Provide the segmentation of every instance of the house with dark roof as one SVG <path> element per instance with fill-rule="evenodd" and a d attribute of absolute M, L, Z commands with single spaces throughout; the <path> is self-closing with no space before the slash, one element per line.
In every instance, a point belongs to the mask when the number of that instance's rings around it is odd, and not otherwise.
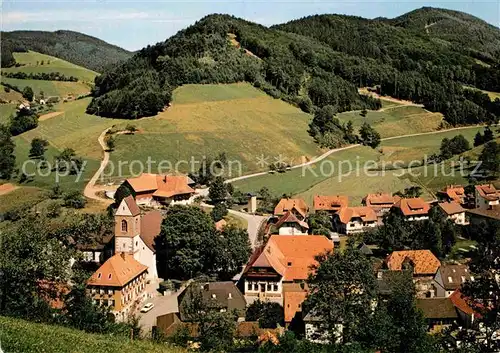
<path fill-rule="evenodd" d="M 342 208 L 348 206 L 348 197 L 343 195 L 324 196 L 320 195 L 315 195 L 313 201 L 314 209 L 317 213 L 317 211 L 324 211 L 332 215 L 338 212 Z"/>
<path fill-rule="evenodd" d="M 233 282 L 227 281 L 223 282 L 194 282 L 187 287 L 177 298 L 180 316 L 180 319 L 184 322 L 190 322 L 189 309 L 192 305 L 192 301 L 201 299 L 211 308 L 218 311 L 233 312 L 240 318 L 244 318 L 246 311 L 246 301 L 244 296 Z"/>
<path fill-rule="evenodd" d="M 471 274 L 468 266 L 461 264 L 443 264 L 438 270 L 435 276 L 434 280 L 436 284 L 436 297 L 448 297 L 452 295 L 455 290 L 459 289 L 463 283 L 470 280 L 474 280 L 474 278 Z"/>
<path fill-rule="evenodd" d="M 482 222 L 492 220 L 500 221 L 500 205 L 496 205 L 498 206 L 493 206 L 489 209 L 479 209 L 481 208 L 467 210 L 466 212 L 470 222 L 472 224 L 480 225 Z"/>
<path fill-rule="evenodd" d="M 453 222 L 458 225 L 464 225 L 468 224 L 466 217 L 466 211 L 458 202 L 453 201 L 451 202 L 442 202 L 438 203 L 439 209 L 444 213 L 447 218 Z"/>
<path fill-rule="evenodd" d="M 490 209 L 494 206 L 500 205 L 500 190 L 497 190 L 493 184 L 485 184 L 481 185 L 475 185 L 475 207 L 484 210 Z"/>
<path fill-rule="evenodd" d="M 133 312 L 138 304 L 147 298 L 146 286 L 148 267 L 136 260 L 133 255 L 122 252 L 113 256 L 109 259 L 97 270 L 93 274 L 87 282 L 87 293 L 92 299 L 95 304 L 109 307 L 111 311 L 119 322 L 127 319 L 129 314 Z"/>
<path fill-rule="evenodd" d="M 128 179 L 123 183 L 134 191 L 136 202 L 140 205 L 155 207 L 159 207 L 165 205 L 182 204 L 186 205 L 192 203 L 195 190 L 191 187 L 195 182 L 188 177 L 183 175 L 164 175 L 144 173 L 137 177 Z"/>
<path fill-rule="evenodd" d="M 378 219 L 375 210 L 367 206 L 361 206 L 359 207 L 344 207 L 339 210 L 338 213 L 333 216 L 333 222 L 337 232 L 348 235 L 363 232 L 370 228 L 375 228 L 378 224 Z"/>
<path fill-rule="evenodd" d="M 282 217 L 278 219 L 277 223 L 272 226 L 276 229 L 280 235 L 307 235 L 309 227 L 306 221 L 302 221 L 291 211 L 287 211 Z"/>
<path fill-rule="evenodd" d="M 429 219 L 428 214 L 430 209 L 430 205 L 421 198 L 403 198 L 394 204 L 393 208 L 398 209 L 405 218 L 409 221 L 417 221 Z"/>
<path fill-rule="evenodd" d="M 138 261 L 148 267 L 148 278 L 157 278 L 156 257 L 156 251 L 154 246 L 155 238 L 159 235 L 161 230 L 162 216 L 159 211 L 152 211 L 142 214 L 140 209 L 131 195 L 123 199 L 116 211 L 115 216 L 115 254 L 124 253 L 132 255 Z"/>
<path fill-rule="evenodd" d="M 288 212 L 292 214 L 301 221 L 304 221 L 307 217 L 309 209 L 307 205 L 303 199 L 282 198 L 275 207 L 274 212 L 274 216 L 281 217 L 285 216 Z"/>
<path fill-rule="evenodd" d="M 432 333 L 437 333 L 442 331 L 442 330 L 451 326 L 457 321 L 459 317 L 456 308 L 450 298 L 427 298 L 423 299 L 417 299 L 416 303 L 416 307 L 421 310 L 428 325 L 428 331 Z"/>

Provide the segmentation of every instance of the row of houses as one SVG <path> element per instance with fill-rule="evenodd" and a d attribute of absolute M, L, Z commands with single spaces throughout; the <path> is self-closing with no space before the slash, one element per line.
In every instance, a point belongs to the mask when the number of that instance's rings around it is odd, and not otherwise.
<path fill-rule="evenodd" d="M 343 195 L 324 196 L 318 195 L 314 197 L 313 203 L 314 211 L 326 212 L 332 219 L 332 228 L 341 234 L 350 234 L 359 233 L 378 226 L 382 224 L 384 215 L 391 209 L 397 209 L 409 221 L 419 221 L 428 219 L 430 210 L 433 205 L 437 205 L 447 218 L 459 225 L 466 225 L 469 218 L 484 216 L 488 217 L 498 213 L 500 193 L 492 184 L 475 186 L 474 209 L 466 209 L 467 204 L 464 188 L 460 186 L 449 186 L 438 193 L 441 200 L 433 203 L 427 203 L 421 198 L 403 198 L 399 196 L 382 193 L 370 194 L 363 198 L 361 206 L 349 206 L 349 200 L 347 196 Z M 269 231 L 275 230 L 279 234 L 307 234 L 309 227 L 305 221 L 310 209 L 302 199 L 281 199 L 275 209 L 273 226 Z M 465 217 L 468 212 L 470 217 Z"/>

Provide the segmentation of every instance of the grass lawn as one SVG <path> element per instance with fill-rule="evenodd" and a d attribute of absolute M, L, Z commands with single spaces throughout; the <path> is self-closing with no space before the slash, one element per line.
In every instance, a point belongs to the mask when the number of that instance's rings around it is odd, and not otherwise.
<path fill-rule="evenodd" d="M 368 123 L 380 133 L 382 138 L 418 133 L 434 131 L 438 129 L 443 119 L 442 113 L 431 113 L 422 108 L 413 106 L 405 106 L 390 102 L 386 102 L 386 106 L 382 107 L 387 109 L 383 111 L 368 111 L 367 116 L 362 118 L 359 111 L 353 112 L 345 112 L 338 115 L 338 118 L 344 123 L 351 120 L 355 128 L 359 129 L 364 122 Z"/>
<path fill-rule="evenodd" d="M 70 95 L 78 96 L 90 93 L 90 85 L 80 82 L 65 82 L 55 81 L 35 80 L 8 78 L 2 77 L 1 81 L 10 84 L 17 87 L 21 91 L 27 86 L 31 87 L 36 95 L 38 95 L 40 91 L 43 91 L 45 97 L 55 96 L 64 97 Z"/>
<path fill-rule="evenodd" d="M 465 239 L 457 239 L 456 243 L 453 247 L 451 251 L 447 256 L 448 258 L 453 259 L 457 259 L 464 258 L 467 253 L 459 249 L 464 249 L 469 251 L 472 250 L 471 246 L 476 246 L 477 242 L 473 240 Z"/>
<path fill-rule="evenodd" d="M 0 104 L 0 124 L 5 124 L 9 123 L 10 119 L 10 116 L 16 112 L 17 106 L 16 104 Z"/>
<path fill-rule="evenodd" d="M 21 93 L 18 92 L 12 89 L 7 88 L 6 86 L 0 85 L 0 101 L 17 103 L 20 101 L 24 100 Z M 9 92 L 4 91 L 7 89 Z"/>
<path fill-rule="evenodd" d="M 14 208 L 21 208 L 27 206 L 34 206 L 45 198 L 45 191 L 39 188 L 33 187 L 20 187 L 6 194 L 0 196 L 0 214 Z"/>
<path fill-rule="evenodd" d="M 372 170 L 381 162 L 393 162 L 397 160 L 403 160 L 402 166 L 414 159 L 421 160 L 425 154 L 438 153 L 441 141 L 444 137 L 450 138 L 459 134 L 464 135 L 472 143 L 473 137 L 477 131 L 483 131 L 481 127 L 471 127 L 453 131 L 443 132 L 415 137 L 410 137 L 383 141 L 380 148 L 376 150 L 365 147 L 356 147 L 333 154 L 323 161 L 312 166 L 303 173 L 302 167 L 282 174 L 269 174 L 232 183 L 235 187 L 244 192 L 255 192 L 266 186 L 276 197 L 285 194 L 297 195 L 304 198 L 311 207 L 314 194 L 344 194 L 350 196 L 350 205 L 360 204 L 362 198 L 369 192 L 394 192 L 413 185 L 423 185 L 424 198 L 430 199 L 434 196 L 432 190 L 443 187 L 443 183 L 450 183 L 450 178 L 442 174 L 439 168 L 437 176 L 430 171 L 431 166 L 411 169 L 420 177 L 413 177 L 406 174 L 408 170 L 377 172 L 370 171 L 363 173 L 364 161 L 373 161 L 373 165 L 366 165 L 367 169 Z M 331 166 L 332 162 L 336 169 L 332 173 Z M 342 167 L 342 172 L 338 171 L 340 162 Z M 429 169 L 427 176 L 425 174 L 425 169 Z M 479 153 L 473 150 L 467 153 Z M 456 181 L 464 182 L 462 178 Z M 339 174 L 344 174 L 340 179 Z"/>
<path fill-rule="evenodd" d="M 119 353 L 123 352 L 132 353 L 176 353 L 185 352 L 185 350 L 180 348 L 175 348 L 165 344 L 157 344 L 146 341 L 132 341 L 128 338 L 124 337 L 107 335 L 89 334 L 82 331 L 67 328 L 60 326 L 41 324 L 31 322 L 12 318 L 0 317 L 0 340 L 2 349 L 6 352 L 13 353 L 37 353 L 41 352 L 48 353 Z"/>
<path fill-rule="evenodd" d="M 44 73 L 59 72 L 64 75 L 77 77 L 79 81 L 81 81 L 93 83 L 94 79 L 98 74 L 95 72 L 55 57 L 31 51 L 24 53 L 12 53 L 16 61 L 24 66 L 22 66 L 3 69 L 4 72 L 14 72 L 37 73 Z M 40 64 L 43 60 L 43 65 Z"/>
<path fill-rule="evenodd" d="M 146 161 L 149 156 L 155 162 L 166 160 L 173 164 L 181 160 L 190 161 L 193 156 L 198 163 L 205 156 L 214 157 L 224 151 L 230 161 L 241 161 L 243 174 L 268 168 L 257 165 L 257 158 L 262 155 L 268 157 L 270 161 L 281 154 L 286 161 L 297 165 L 303 156 L 311 158 L 322 153 L 307 132 L 308 126 L 311 116 L 280 100 L 271 98 L 248 84 L 231 84 L 229 85 L 188 85 L 175 90 L 172 107 L 154 117 L 142 119 L 132 122 L 141 131 L 133 135 L 119 135 L 116 139 L 116 147 L 111 156 L 112 161 Z M 178 167 L 181 172 L 189 171 L 190 167 L 185 164 Z M 232 167 L 234 176 L 238 168 L 235 162 Z M 199 169 L 199 163 L 194 169 Z"/>

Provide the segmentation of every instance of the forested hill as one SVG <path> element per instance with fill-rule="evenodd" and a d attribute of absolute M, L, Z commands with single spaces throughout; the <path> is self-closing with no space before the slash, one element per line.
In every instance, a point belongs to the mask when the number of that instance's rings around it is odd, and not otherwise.
<path fill-rule="evenodd" d="M 70 62 L 97 72 L 102 72 L 108 67 L 132 57 L 132 53 L 126 50 L 91 36 L 76 32 L 59 30 L 54 32 L 40 31 L 23 31 L 1 32 L 2 42 L 2 67 L 7 67 L 16 64 L 11 52 L 31 50 L 63 59 Z"/>
<path fill-rule="evenodd" d="M 468 49 L 402 26 L 385 19 L 369 20 L 352 16 L 324 15 L 312 16 L 270 28 L 226 15 L 210 15 L 165 41 L 142 50 L 126 63 L 106 72 L 96 79 L 94 99 L 88 109 L 91 114 L 100 111 L 100 115 L 133 118 L 155 114 L 169 102 L 172 89 L 184 83 L 225 83 L 246 80 L 274 96 L 290 101 L 308 112 L 328 105 L 338 112 L 347 110 L 377 107 L 380 103 L 357 94 L 357 87 L 376 86 L 384 94 L 415 101 L 424 104 L 428 110 L 442 112 L 449 123 L 455 125 L 495 121 L 500 113 L 500 102 L 491 102 L 485 93 L 464 89 L 464 85 L 475 86 L 485 90 L 500 91 L 500 70 L 493 50 L 488 66 Z"/>
<path fill-rule="evenodd" d="M 500 29 L 474 16 L 461 12 L 437 8 L 425 7 L 408 13 L 389 21 L 391 24 L 411 30 L 433 38 L 441 39 L 453 45 L 458 45 L 463 48 L 471 50 L 471 54 L 488 63 L 498 63 L 500 56 Z"/>
<path fill-rule="evenodd" d="M 334 105 L 338 111 L 358 109 L 377 109 L 380 105 L 379 101 L 358 94 L 356 84 L 348 81 L 335 74 L 330 66 L 329 60 L 345 62 L 349 65 L 355 65 L 356 58 L 346 56 L 308 38 L 278 31 L 253 23 L 227 15 L 210 15 L 165 41 L 143 49 L 127 62 L 108 71 L 96 78 L 93 102 L 88 106 L 88 112 L 113 117 L 134 118 L 157 114 L 170 100 L 172 90 L 179 85 L 191 83 L 229 83 L 247 81 L 276 98 L 280 98 L 293 102 L 309 113 L 314 106 Z M 311 61 L 301 56 L 304 49 L 321 56 L 321 60 Z"/>

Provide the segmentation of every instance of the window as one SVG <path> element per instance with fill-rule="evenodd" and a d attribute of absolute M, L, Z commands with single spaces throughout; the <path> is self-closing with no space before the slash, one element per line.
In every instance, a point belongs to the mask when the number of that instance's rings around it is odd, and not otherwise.
<path fill-rule="evenodd" d="M 267 283 L 267 291 L 271 291 L 272 289 L 271 290 L 272 287 L 270 286 L 273 286 L 269 283 Z"/>
<path fill-rule="evenodd" d="M 452 277 L 448 277 L 448 279 L 449 283 L 453 283 L 453 281 Z"/>
<path fill-rule="evenodd" d="M 94 294 L 96 293 L 96 289 L 94 288 L 92 288 L 91 293 Z"/>
<path fill-rule="evenodd" d="M 103 295 L 105 293 L 104 289 L 101 288 L 100 290 L 100 294 Z"/>
<path fill-rule="evenodd" d="M 121 223 L 121 228 L 122 232 L 127 232 L 128 228 L 128 225 L 126 220 L 122 220 Z"/>
<path fill-rule="evenodd" d="M 252 290 L 252 283 L 251 282 L 247 282 L 247 290 Z"/>
<path fill-rule="evenodd" d="M 113 290 L 109 289 L 108 291 L 108 295 L 113 295 Z"/>
<path fill-rule="evenodd" d="M 288 266 L 292 266 L 292 262 L 288 262 L 287 265 Z"/>
<path fill-rule="evenodd" d="M 278 284 L 274 283 L 276 284 L 273 284 L 273 289 L 276 293 L 278 290 Z"/>
<path fill-rule="evenodd" d="M 256 291 L 258 290 L 258 284 L 257 283 L 253 283 L 253 290 Z"/>

